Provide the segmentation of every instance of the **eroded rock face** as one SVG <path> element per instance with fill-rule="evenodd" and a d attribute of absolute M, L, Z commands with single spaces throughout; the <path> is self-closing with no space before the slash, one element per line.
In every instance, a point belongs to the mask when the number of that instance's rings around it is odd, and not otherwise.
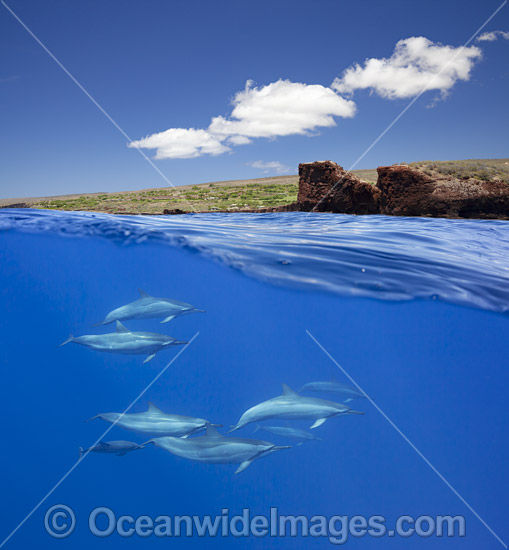
<path fill-rule="evenodd" d="M 378 168 L 378 178 L 376 186 L 362 181 L 353 174 L 346 171 L 340 166 L 330 161 L 299 164 L 299 189 L 297 205 L 299 210 L 304 211 L 333 212 L 351 214 L 381 214 L 403 216 L 418 216 L 464 218 L 492 218 L 509 219 L 509 185 L 502 181 L 484 181 L 473 179 L 458 179 L 451 176 L 430 176 L 418 169 L 405 165 L 382 166 Z"/>
<path fill-rule="evenodd" d="M 339 212 L 351 214 L 372 214 L 379 213 L 380 191 L 370 184 L 362 181 L 352 173 L 345 171 L 342 167 L 331 161 L 319 161 L 321 162 L 305 163 L 299 165 L 299 185 L 298 202 L 300 210 L 306 211 L 331 212 Z"/>
<path fill-rule="evenodd" d="M 377 186 L 381 190 L 380 209 L 382 214 L 405 216 L 420 216 L 466 218 L 500 218 L 504 219 L 509 217 L 509 186 L 503 181 L 484 181 L 473 179 L 458 179 L 448 176 L 433 178 L 416 169 L 404 165 L 379 167 Z"/>

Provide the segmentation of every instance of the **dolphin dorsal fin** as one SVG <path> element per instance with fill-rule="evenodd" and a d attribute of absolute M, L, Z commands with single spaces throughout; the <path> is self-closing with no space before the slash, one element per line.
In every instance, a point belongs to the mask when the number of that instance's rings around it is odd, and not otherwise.
<path fill-rule="evenodd" d="M 140 287 L 138 290 L 141 298 L 148 298 L 153 297 L 150 295 L 142 289 Z"/>
<path fill-rule="evenodd" d="M 299 394 L 293 390 L 287 385 L 286 384 L 282 384 L 283 394 L 281 395 L 292 396 L 298 396 Z"/>
<path fill-rule="evenodd" d="M 210 424 L 207 424 L 205 436 L 203 437 L 224 437 L 215 427 Z"/>
<path fill-rule="evenodd" d="M 116 323 L 116 332 L 119 333 L 126 333 L 130 332 L 121 322 L 117 320 Z"/>
<path fill-rule="evenodd" d="M 148 405 L 147 413 L 148 412 L 161 414 L 165 414 L 164 411 L 163 411 L 151 402 L 149 400 Z"/>

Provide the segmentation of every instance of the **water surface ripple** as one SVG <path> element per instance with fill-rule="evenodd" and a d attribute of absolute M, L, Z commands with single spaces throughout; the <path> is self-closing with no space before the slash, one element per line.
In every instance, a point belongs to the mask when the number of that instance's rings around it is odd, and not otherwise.
<path fill-rule="evenodd" d="M 458 220 L 377 216 L 356 216 L 333 214 L 280 213 L 270 214 L 199 214 L 171 216 L 119 216 L 81 212 L 46 211 L 25 209 L 5 209 L 0 211 L 0 230 L 55 234 L 61 236 L 106 238 L 123 245 L 133 245 L 150 242 L 191 249 L 266 282 L 295 288 L 321 290 L 343 295 L 358 296 L 395 301 L 417 299 L 435 299 L 500 312 L 509 312 L 509 222 L 493 220 Z"/>

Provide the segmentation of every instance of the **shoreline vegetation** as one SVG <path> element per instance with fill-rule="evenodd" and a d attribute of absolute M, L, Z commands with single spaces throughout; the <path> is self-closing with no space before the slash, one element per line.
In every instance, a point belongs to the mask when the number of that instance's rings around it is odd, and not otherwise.
<path fill-rule="evenodd" d="M 283 210 L 296 204 L 299 192 L 299 175 L 285 175 L 245 180 L 224 181 L 182 186 L 173 188 L 168 187 L 111 193 L 89 193 L 49 197 L 10 199 L 0 199 L 0 208 L 29 208 L 74 211 L 87 211 L 114 214 L 141 214 L 154 215 L 168 213 L 209 212 L 254 212 L 269 209 Z M 424 161 L 395 166 L 406 166 L 432 180 L 468 182 L 470 181 L 503 183 L 509 187 L 509 159 L 474 159 L 457 161 Z M 375 168 L 350 172 L 359 180 L 375 187 L 379 177 Z"/>

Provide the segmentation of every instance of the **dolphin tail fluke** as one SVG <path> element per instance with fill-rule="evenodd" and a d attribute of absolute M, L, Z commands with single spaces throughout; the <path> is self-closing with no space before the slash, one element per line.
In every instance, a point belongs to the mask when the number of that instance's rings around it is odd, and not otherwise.
<path fill-rule="evenodd" d="M 145 360 L 144 359 L 143 363 L 146 363 L 152 360 L 155 356 L 155 354 L 150 354 L 152 355 L 147 356 Z"/>
<path fill-rule="evenodd" d="M 74 339 L 74 337 L 71 333 L 68 338 L 58 346 L 60 347 L 68 343 L 73 341 Z"/>

